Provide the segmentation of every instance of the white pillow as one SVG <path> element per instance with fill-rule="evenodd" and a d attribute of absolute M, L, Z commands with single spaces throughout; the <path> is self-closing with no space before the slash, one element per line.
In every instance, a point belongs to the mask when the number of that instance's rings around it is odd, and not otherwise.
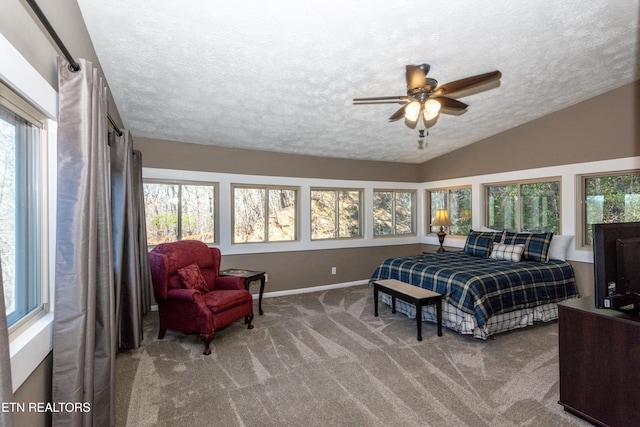
<path fill-rule="evenodd" d="M 556 235 L 554 234 L 550 243 L 548 254 L 548 259 L 566 261 L 566 255 L 570 244 L 574 236 L 570 235 Z"/>
<path fill-rule="evenodd" d="M 508 244 L 494 244 L 491 253 L 490 258 L 494 259 L 511 261 L 518 262 L 520 261 L 525 248 L 525 244 L 506 245 Z"/>
<path fill-rule="evenodd" d="M 498 230 L 489 228 L 482 226 L 476 231 L 483 232 L 502 232 L 502 230 Z"/>

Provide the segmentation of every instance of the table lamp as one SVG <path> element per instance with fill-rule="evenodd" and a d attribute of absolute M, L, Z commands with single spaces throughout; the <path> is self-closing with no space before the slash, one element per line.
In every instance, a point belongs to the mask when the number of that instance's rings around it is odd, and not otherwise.
<path fill-rule="evenodd" d="M 440 230 L 437 234 L 440 242 L 440 247 L 437 252 L 445 252 L 443 244 L 446 234 L 443 227 L 452 225 L 449 216 L 447 209 L 437 209 L 436 214 L 431 223 L 431 226 L 440 226 Z"/>

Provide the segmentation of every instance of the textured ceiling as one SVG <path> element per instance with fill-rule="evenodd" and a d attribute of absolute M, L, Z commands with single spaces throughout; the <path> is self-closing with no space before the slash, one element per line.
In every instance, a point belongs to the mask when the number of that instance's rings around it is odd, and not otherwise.
<path fill-rule="evenodd" d="M 143 0 L 77 0 L 125 127 L 135 136 L 223 146 L 333 157 L 420 163 L 639 79 L 639 8 L 637 0 L 535 0 L 413 1 L 363 0 L 249 1 Z M 352 105 L 352 98 L 406 94 L 405 65 L 430 63 L 430 76 L 443 83 L 494 70 L 503 72 L 500 86 L 460 98 L 470 106 L 463 115 L 441 115 L 429 132 L 426 149 L 418 149 L 418 130 L 407 128 L 402 120 L 389 123 L 387 119 L 399 105 Z"/>

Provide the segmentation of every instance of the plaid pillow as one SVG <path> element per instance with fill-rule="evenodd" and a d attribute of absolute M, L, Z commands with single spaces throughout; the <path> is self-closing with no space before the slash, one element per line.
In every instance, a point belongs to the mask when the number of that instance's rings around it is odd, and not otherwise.
<path fill-rule="evenodd" d="M 523 244 L 510 245 L 504 244 L 494 244 L 491 253 L 490 258 L 500 260 L 505 260 L 517 262 L 521 260 L 523 253 L 525 249 L 525 245 Z"/>
<path fill-rule="evenodd" d="M 490 252 L 493 241 L 491 238 L 470 233 L 467 238 L 464 249 L 464 252 L 473 256 L 487 258 Z"/>
<path fill-rule="evenodd" d="M 505 232 L 503 243 L 512 245 L 517 244 L 524 244 L 525 248 L 523 254 L 523 260 L 542 262 L 547 262 L 547 256 L 553 233 L 521 233 Z"/>
<path fill-rule="evenodd" d="M 472 228 L 469 233 L 469 235 L 476 235 L 478 236 L 490 238 L 493 242 L 497 243 L 501 243 L 503 238 L 504 232 L 505 231 L 474 231 Z"/>

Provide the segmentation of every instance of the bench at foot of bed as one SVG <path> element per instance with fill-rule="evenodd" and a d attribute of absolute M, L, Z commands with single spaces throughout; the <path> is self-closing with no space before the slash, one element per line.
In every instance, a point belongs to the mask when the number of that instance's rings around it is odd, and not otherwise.
<path fill-rule="evenodd" d="M 396 297 L 409 303 L 414 304 L 416 308 L 417 336 L 418 341 L 422 341 L 422 307 L 428 305 L 435 305 L 437 314 L 437 324 L 438 336 L 442 336 L 442 295 L 436 292 L 425 289 L 393 279 L 379 280 L 373 281 L 374 293 L 374 315 L 378 317 L 378 293 L 382 292 L 391 296 L 392 300 L 392 312 L 396 313 Z"/>

